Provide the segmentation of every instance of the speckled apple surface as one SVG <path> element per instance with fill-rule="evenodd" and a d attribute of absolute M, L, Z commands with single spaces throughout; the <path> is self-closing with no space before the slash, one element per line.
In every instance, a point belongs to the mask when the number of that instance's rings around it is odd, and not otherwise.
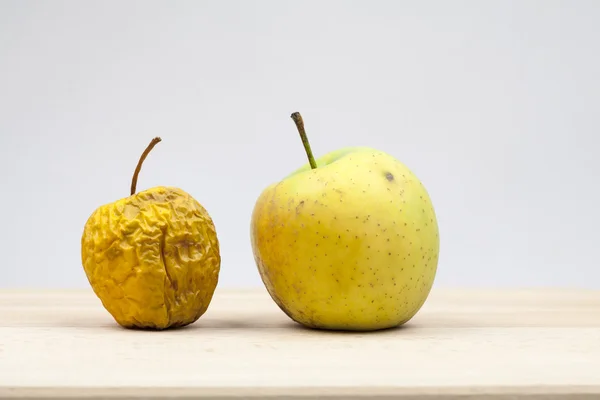
<path fill-rule="evenodd" d="M 433 285 L 439 259 L 439 236 L 438 225 L 432 202 L 423 184 L 408 167 L 387 153 L 366 147 L 340 149 L 317 159 L 317 168 L 313 169 L 307 164 L 284 179 L 267 187 L 258 198 L 251 219 L 251 244 L 258 270 L 271 297 L 290 318 L 304 325 L 315 328 L 341 330 L 374 330 L 398 326 L 410 320 L 424 304 Z"/>

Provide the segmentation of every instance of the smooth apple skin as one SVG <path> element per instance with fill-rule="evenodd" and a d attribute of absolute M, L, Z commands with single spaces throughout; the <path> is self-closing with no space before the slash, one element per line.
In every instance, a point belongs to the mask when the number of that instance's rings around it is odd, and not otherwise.
<path fill-rule="evenodd" d="M 98 207 L 86 222 L 81 239 L 81 259 L 88 281 L 105 308 L 121 326 L 129 328 L 162 330 L 192 324 L 207 311 L 218 283 L 221 260 L 219 244 L 214 223 L 205 208 L 189 194 L 179 188 L 158 186 Z"/>
<path fill-rule="evenodd" d="M 292 320 L 311 328 L 366 331 L 395 327 L 407 322 L 419 311 L 429 295 L 436 275 L 439 256 L 439 234 L 437 218 L 429 195 L 421 181 L 401 162 L 387 153 L 366 147 L 352 147 L 334 151 L 316 160 L 318 168 L 311 170 L 307 164 L 281 181 L 266 188 L 257 199 L 251 218 L 251 246 L 261 279 L 273 300 Z"/>

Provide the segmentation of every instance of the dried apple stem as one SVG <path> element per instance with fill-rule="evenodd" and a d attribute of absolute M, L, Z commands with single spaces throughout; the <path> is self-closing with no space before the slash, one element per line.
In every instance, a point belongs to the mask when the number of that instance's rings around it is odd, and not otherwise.
<path fill-rule="evenodd" d="M 132 178 L 130 194 L 131 195 L 135 194 L 139 172 L 140 172 L 142 165 L 145 159 L 154 146 L 161 141 L 161 137 L 156 137 L 152 139 L 152 140 L 144 151 L 139 160 Z"/>
<path fill-rule="evenodd" d="M 298 130 L 304 147 L 311 167 L 311 169 L 316 169 L 317 165 L 312 153 L 312 152 L 305 130 L 303 120 L 299 112 L 295 112 L 291 114 L 291 117 L 295 123 Z"/>

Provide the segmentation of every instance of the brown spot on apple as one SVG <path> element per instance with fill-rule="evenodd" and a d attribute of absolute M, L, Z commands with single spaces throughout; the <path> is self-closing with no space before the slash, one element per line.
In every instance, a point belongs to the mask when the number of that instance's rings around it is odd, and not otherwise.
<path fill-rule="evenodd" d="M 301 211 L 303 207 L 305 202 L 304 201 L 303 199 L 302 201 L 300 201 L 298 205 L 296 207 L 296 214 L 300 214 L 300 210 Z"/>

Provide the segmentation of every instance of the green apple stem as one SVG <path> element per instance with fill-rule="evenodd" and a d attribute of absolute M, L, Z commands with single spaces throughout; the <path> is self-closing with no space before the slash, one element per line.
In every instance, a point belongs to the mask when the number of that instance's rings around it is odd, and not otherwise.
<path fill-rule="evenodd" d="M 130 195 L 135 194 L 136 190 L 138 176 L 144 161 L 147 156 L 156 144 L 157 144 L 161 141 L 161 137 L 156 137 L 152 139 L 152 140 L 144 151 L 139 160 L 134 173 L 131 184 Z"/>
<path fill-rule="evenodd" d="M 311 169 L 316 169 L 317 165 L 312 153 L 312 152 L 305 130 L 303 120 L 299 112 L 295 112 L 291 114 L 291 117 L 295 123 L 298 130 L 309 161 Z"/>

